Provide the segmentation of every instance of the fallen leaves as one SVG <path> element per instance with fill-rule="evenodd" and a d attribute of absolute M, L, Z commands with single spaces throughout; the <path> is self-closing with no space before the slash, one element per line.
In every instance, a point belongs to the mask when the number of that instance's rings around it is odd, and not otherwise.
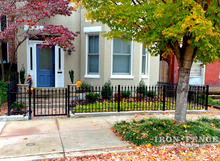
<path fill-rule="evenodd" d="M 185 161 L 189 161 L 210 160 L 220 160 L 220 144 L 218 145 L 210 145 L 198 147 L 199 146 L 188 146 L 190 147 L 183 146 L 179 144 L 176 144 L 172 146 L 159 146 L 161 147 L 151 146 L 149 143 L 148 145 L 138 146 L 132 148 L 136 150 L 135 151 L 122 153 L 112 153 L 96 155 L 87 156 L 79 157 L 73 157 L 57 159 L 51 160 L 54 161 L 76 161 L 80 160 L 84 161 L 97 160 L 99 161 L 104 160 L 112 161 L 116 160 L 121 161 L 125 161 L 144 160 L 149 161 L 147 160 L 164 161 L 180 161 L 178 160 Z"/>

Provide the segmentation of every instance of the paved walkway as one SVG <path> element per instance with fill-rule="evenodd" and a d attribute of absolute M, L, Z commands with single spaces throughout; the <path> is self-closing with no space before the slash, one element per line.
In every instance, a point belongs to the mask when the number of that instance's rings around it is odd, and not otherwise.
<path fill-rule="evenodd" d="M 45 159 L 53 157 L 61 158 L 65 156 L 71 155 L 75 155 L 75 152 L 82 152 L 95 150 L 97 151 L 105 149 L 112 149 L 117 148 L 124 147 L 128 146 L 128 143 L 121 141 L 110 129 L 112 126 L 112 122 L 110 122 L 106 119 L 102 117 L 98 118 L 89 118 L 67 119 L 69 118 L 39 120 L 25 121 L 10 122 L 6 122 L 0 134 L 0 160 L 19 160 Z"/>
<path fill-rule="evenodd" d="M 0 160 L 33 160 L 53 158 L 62 158 L 66 156 L 78 156 L 87 154 L 91 154 L 107 152 L 124 151 L 131 150 L 127 148 L 129 144 L 120 140 L 110 129 L 116 121 L 147 118 L 167 118 L 174 119 L 174 114 L 166 113 L 168 114 L 143 114 L 135 115 L 113 116 L 98 117 L 84 118 L 67 118 L 47 119 L 26 121 L 22 121 L 0 122 Z M 219 109 L 210 113 L 192 114 L 187 114 L 187 119 L 195 120 L 201 117 L 220 118 L 220 115 L 218 115 Z"/>

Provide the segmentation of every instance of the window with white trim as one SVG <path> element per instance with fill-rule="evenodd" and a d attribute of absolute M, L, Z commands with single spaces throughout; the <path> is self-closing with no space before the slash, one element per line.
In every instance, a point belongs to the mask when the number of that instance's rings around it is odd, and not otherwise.
<path fill-rule="evenodd" d="M 90 75 L 98 75 L 99 73 L 99 35 L 89 35 L 88 38 L 88 52 L 87 57 L 88 55 L 87 60 L 87 74 Z"/>
<path fill-rule="evenodd" d="M 202 71 L 201 64 L 199 63 L 193 63 L 191 69 L 190 73 L 190 77 L 201 77 L 202 73 Z"/>
<path fill-rule="evenodd" d="M 1 45 L 2 48 L 1 49 L 2 51 L 3 63 L 7 63 L 8 61 L 8 43 L 6 42 L 2 42 Z M 7 29 L 7 20 L 6 16 L 1 16 L 0 19 L 1 32 L 2 30 L 3 32 L 6 27 Z"/>
<path fill-rule="evenodd" d="M 143 43 L 142 57 L 142 73 L 141 71 L 142 75 L 147 75 L 148 71 L 148 54 L 147 50 L 144 46 L 144 45 Z"/>
<path fill-rule="evenodd" d="M 125 40 L 121 40 L 120 38 L 113 40 L 113 69 L 112 74 L 115 75 L 131 75 L 131 42 L 126 42 Z"/>

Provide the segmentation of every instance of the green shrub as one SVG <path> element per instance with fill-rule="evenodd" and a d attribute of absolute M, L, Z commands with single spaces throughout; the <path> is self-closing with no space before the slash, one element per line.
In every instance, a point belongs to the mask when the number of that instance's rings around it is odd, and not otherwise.
<path fill-rule="evenodd" d="M 13 110 L 14 111 L 18 112 L 23 110 L 24 108 L 25 110 L 25 105 L 21 102 L 16 102 L 12 104 L 11 107 Z"/>
<path fill-rule="evenodd" d="M 83 92 L 90 92 L 92 87 L 91 86 L 91 85 L 84 82 L 83 82 L 80 88 Z"/>
<path fill-rule="evenodd" d="M 8 89 L 7 86 L 7 82 L 4 82 L 0 81 L 0 106 L 1 108 L 1 104 L 6 101 L 7 101 L 7 93 Z"/>
<path fill-rule="evenodd" d="M 142 79 L 139 83 L 137 90 L 137 93 L 142 95 L 143 97 L 147 96 L 152 98 L 156 96 L 156 92 L 151 90 L 147 90 L 146 86 L 143 80 Z"/>
<path fill-rule="evenodd" d="M 74 71 L 73 70 L 69 70 L 69 74 L 72 85 L 74 82 Z"/>
<path fill-rule="evenodd" d="M 137 88 L 137 92 L 138 94 L 142 94 L 144 97 L 146 94 L 146 88 L 145 83 L 142 79 L 139 83 L 138 87 Z"/>
<path fill-rule="evenodd" d="M 97 93 L 90 92 L 90 93 L 86 95 L 86 99 L 89 103 L 93 103 L 97 101 L 97 99 L 101 96 Z"/>
<path fill-rule="evenodd" d="M 122 98 L 129 99 L 131 96 L 131 92 L 129 91 L 122 91 L 121 94 Z"/>
<path fill-rule="evenodd" d="M 19 72 L 20 76 L 20 80 L 21 84 L 24 84 L 25 82 L 25 69 L 23 65 L 21 69 L 20 70 L 20 74 Z"/>
<path fill-rule="evenodd" d="M 156 96 L 156 92 L 154 91 L 148 90 L 150 91 L 146 91 L 146 96 L 153 98 Z"/>
<path fill-rule="evenodd" d="M 8 85 L 7 82 L 4 82 L 0 81 L 0 91 L 2 92 L 6 92 L 6 94 L 8 89 L 7 86 Z"/>
<path fill-rule="evenodd" d="M 111 99 L 113 96 L 113 92 L 111 84 L 111 82 L 109 81 L 105 83 L 102 89 L 101 94 L 103 99 Z"/>

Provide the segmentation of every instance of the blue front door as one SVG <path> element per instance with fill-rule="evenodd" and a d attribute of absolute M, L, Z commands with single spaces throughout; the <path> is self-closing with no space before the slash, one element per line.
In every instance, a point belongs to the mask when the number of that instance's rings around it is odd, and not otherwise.
<path fill-rule="evenodd" d="M 40 87 L 54 87 L 55 85 L 55 47 L 49 48 L 51 47 L 39 48 L 39 45 L 37 45 L 37 86 Z"/>

